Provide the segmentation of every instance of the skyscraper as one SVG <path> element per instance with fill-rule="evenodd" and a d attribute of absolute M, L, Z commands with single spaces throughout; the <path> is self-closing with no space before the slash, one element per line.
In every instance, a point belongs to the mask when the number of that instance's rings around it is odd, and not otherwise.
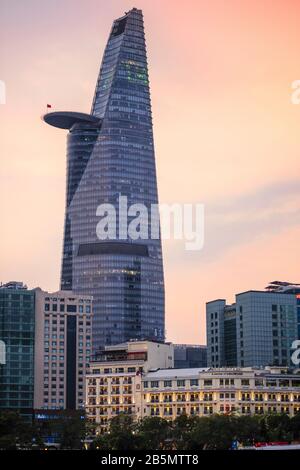
<path fill-rule="evenodd" d="M 143 205 L 150 211 L 151 206 L 158 203 L 150 95 L 142 11 L 134 8 L 113 22 L 100 70 L 90 114 L 67 112 L 47 113 L 44 118 L 46 122 L 56 127 L 69 129 L 67 157 L 67 192 L 61 284 L 62 289 L 71 289 L 76 293 L 92 295 L 94 308 L 93 335 L 93 351 L 107 344 L 115 344 L 132 339 L 164 339 L 164 284 L 161 239 L 150 239 L 150 229 L 146 239 L 124 236 L 117 227 L 116 239 L 99 240 L 95 231 L 100 218 L 96 214 L 98 206 L 102 204 L 111 204 L 115 207 L 117 220 L 121 217 L 119 206 L 120 196 L 126 196 L 128 207 L 138 203 Z M 134 218 L 128 216 L 128 223 Z"/>

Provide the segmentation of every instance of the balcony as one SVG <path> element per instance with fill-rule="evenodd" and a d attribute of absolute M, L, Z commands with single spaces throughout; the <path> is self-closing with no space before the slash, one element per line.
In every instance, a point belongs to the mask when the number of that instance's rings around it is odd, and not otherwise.
<path fill-rule="evenodd" d="M 288 395 L 284 396 L 283 395 L 280 397 L 280 401 L 282 402 L 286 402 L 289 403 L 290 401 L 290 399 Z"/>
<path fill-rule="evenodd" d="M 130 378 L 124 378 L 123 383 L 124 384 L 132 384 L 132 379 Z"/>
<path fill-rule="evenodd" d="M 199 401 L 199 396 L 197 395 L 191 395 L 190 398 L 190 402 L 195 402 Z"/>
<path fill-rule="evenodd" d="M 203 401 L 208 402 L 209 401 L 213 401 L 213 399 L 212 395 L 210 396 L 204 396 Z"/>
<path fill-rule="evenodd" d="M 120 385 L 120 379 L 116 378 L 118 379 L 112 379 L 111 384 L 114 385 Z"/>
<path fill-rule="evenodd" d="M 257 396 L 257 394 L 254 399 L 255 402 L 264 402 L 264 397 L 261 395 Z"/>
<path fill-rule="evenodd" d="M 186 402 L 186 400 L 185 396 L 177 396 L 177 402 Z"/>

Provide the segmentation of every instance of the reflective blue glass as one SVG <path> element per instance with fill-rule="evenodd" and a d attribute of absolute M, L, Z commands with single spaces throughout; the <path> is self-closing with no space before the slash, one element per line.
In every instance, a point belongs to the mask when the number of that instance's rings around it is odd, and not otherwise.
<path fill-rule="evenodd" d="M 112 246 L 97 239 L 96 228 L 99 218 L 95 213 L 99 204 L 110 203 L 116 207 L 117 217 L 119 196 L 127 196 L 128 205 L 142 203 L 150 210 L 151 205 L 158 202 L 149 81 L 142 11 L 133 9 L 123 17 L 114 21 L 105 50 L 95 91 L 91 113 L 102 124 L 77 123 L 70 128 L 68 144 L 67 195 L 61 286 L 65 289 L 72 289 L 75 293 L 90 294 L 94 296 L 93 351 L 107 344 L 114 344 L 132 339 L 149 339 L 164 340 L 165 334 L 164 293 L 164 283 L 161 240 L 148 238 L 140 240 L 123 239 Z"/>

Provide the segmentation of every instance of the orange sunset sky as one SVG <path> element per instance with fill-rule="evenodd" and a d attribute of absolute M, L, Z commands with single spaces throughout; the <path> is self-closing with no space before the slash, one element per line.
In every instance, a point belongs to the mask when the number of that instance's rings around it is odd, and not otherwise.
<path fill-rule="evenodd" d="M 134 6 L 143 9 L 147 44 L 154 124 L 157 172 L 160 202 L 179 203 L 199 202 L 205 204 L 205 246 L 201 252 L 186 252 L 182 242 L 165 241 L 163 245 L 165 270 L 167 339 L 175 342 L 188 343 L 205 343 L 205 302 L 219 297 L 233 302 L 235 293 L 250 289 L 263 289 L 268 282 L 276 279 L 300 282 L 299 264 L 300 216 L 300 106 L 291 104 L 292 82 L 300 77 L 300 2 L 293 0 L 140 0 L 134 4 L 129 0 L 0 0 L 0 79 L 6 83 L 6 105 L 0 104 L 0 202 L 1 208 L 0 281 L 22 280 L 30 287 L 39 286 L 46 290 L 58 290 L 59 282 L 65 197 L 66 133 L 48 126 L 40 120 L 48 102 L 54 109 L 89 112 L 100 63 L 112 21 Z"/>

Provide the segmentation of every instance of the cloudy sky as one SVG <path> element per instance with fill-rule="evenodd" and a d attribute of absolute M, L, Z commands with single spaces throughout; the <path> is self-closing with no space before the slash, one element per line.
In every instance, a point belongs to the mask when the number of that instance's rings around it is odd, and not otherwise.
<path fill-rule="evenodd" d="M 134 6 L 143 9 L 145 24 L 151 86 L 159 194 L 162 203 L 200 202 L 205 205 L 205 246 L 199 253 L 185 251 L 183 242 L 164 241 L 167 337 L 174 342 L 205 343 L 205 301 L 223 297 L 232 303 L 235 293 L 250 289 L 263 289 L 268 282 L 276 279 L 300 282 L 299 264 L 300 216 L 300 106 L 291 104 L 292 82 L 300 77 L 299 45 L 300 41 L 299 17 L 300 3 L 290 0 L 151 0 L 138 0 L 135 4 L 126 0 L 0 0 L 0 79 L 5 82 L 7 91 L 6 105 L 0 105 L 0 208 L 1 212 L 0 251 L 0 281 L 22 280 L 31 287 L 40 286 L 47 290 L 57 290 L 59 283 L 65 192 L 65 132 L 49 128 L 40 120 L 47 103 L 51 103 L 55 110 L 89 111 L 101 59 L 112 21 Z"/>

